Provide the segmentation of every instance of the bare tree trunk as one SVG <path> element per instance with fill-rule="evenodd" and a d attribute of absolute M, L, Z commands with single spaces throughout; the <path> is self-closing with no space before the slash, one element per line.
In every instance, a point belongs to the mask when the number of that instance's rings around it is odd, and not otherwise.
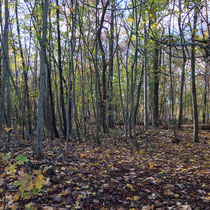
<path fill-rule="evenodd" d="M 61 53 L 61 48 L 60 31 L 60 27 L 59 20 L 60 22 L 59 13 L 60 15 L 59 9 L 59 5 L 58 0 L 56 0 L 56 4 L 57 10 L 56 8 L 57 20 L 57 27 L 58 43 L 58 62 L 59 74 L 60 90 L 60 101 L 62 112 L 63 124 L 64 126 L 63 131 L 64 131 L 63 133 L 66 138 L 66 135 L 67 130 L 66 125 L 67 127 L 66 121 L 66 115 L 64 101 L 64 100 L 63 81 L 62 83 L 63 79 L 62 72 Z"/>
<path fill-rule="evenodd" d="M 50 102 L 50 114 L 52 117 L 52 127 L 55 137 L 59 138 L 59 134 L 56 126 L 56 120 L 55 111 L 54 100 L 52 88 L 51 73 L 52 66 L 51 59 L 51 40 L 52 36 L 51 32 L 52 34 L 51 25 L 51 11 L 49 11 L 49 49 L 50 47 L 49 52 L 49 57 L 48 61 L 49 65 L 47 66 L 50 68 L 47 68 L 47 77 L 48 87 Z"/>
<path fill-rule="evenodd" d="M 101 37 L 102 26 L 103 26 L 105 16 L 107 8 L 108 8 L 110 1 L 108 0 L 105 5 L 103 11 L 99 28 L 97 34 L 98 43 L 100 51 L 101 51 L 102 57 L 102 66 L 103 64 L 102 71 L 102 120 L 103 132 L 105 133 L 109 132 L 108 131 L 106 120 L 106 107 L 107 101 L 106 103 L 107 98 L 106 91 L 106 70 L 107 66 L 106 62 L 105 53 L 102 42 Z"/>
<path fill-rule="evenodd" d="M 86 124 L 87 120 L 86 107 L 87 107 L 85 97 L 85 89 L 84 80 L 85 82 L 84 75 L 84 69 L 83 56 L 83 52 L 81 50 L 81 73 L 82 89 L 82 107 L 83 123 L 84 135 L 88 134 L 87 133 L 87 128 Z"/>
<path fill-rule="evenodd" d="M 120 110 L 121 110 L 123 114 L 123 119 L 125 123 L 125 118 L 124 107 L 122 94 L 121 79 L 121 71 L 120 67 L 119 52 L 119 46 L 118 41 L 119 43 L 119 39 L 120 29 L 118 33 L 116 29 L 116 52 L 117 64 L 118 80 L 119 90 L 120 106 Z M 116 17 L 115 19 L 115 25 L 117 22 Z"/>
<path fill-rule="evenodd" d="M 166 92 L 165 94 L 166 88 L 166 68 L 164 67 L 164 72 L 163 85 L 163 99 L 164 113 L 164 128 L 168 127 L 167 126 L 167 113 L 166 98 Z M 164 65 L 165 67 L 165 55 L 163 51 L 163 67 Z"/>
<path fill-rule="evenodd" d="M 135 49 L 134 62 L 133 67 L 131 73 L 131 101 L 130 118 L 130 136 L 133 134 L 131 133 L 133 130 L 134 143 L 137 148 L 139 147 L 138 142 L 137 144 L 136 133 L 136 119 L 134 106 L 135 102 L 134 94 L 135 92 L 136 83 L 136 79 L 138 68 L 138 47 L 139 43 L 138 39 L 139 39 L 138 35 L 139 25 L 141 18 L 141 6 L 140 9 L 140 15 L 136 8 L 134 11 L 135 27 Z M 133 3 L 133 7 L 135 7 L 137 5 L 137 1 L 135 0 Z M 133 71 L 134 69 L 134 73 Z M 142 74 L 143 76 L 143 73 Z"/>
<path fill-rule="evenodd" d="M 2 44 L 4 43 L 1 43 L 0 48 L 0 98 L 1 98 L 1 94 L 2 80 L 2 46 L 3 48 Z M 0 0 L 0 32 L 2 35 L 2 3 Z M 0 101 L 0 109 L 1 107 L 1 100 Z"/>
<path fill-rule="evenodd" d="M 171 46 L 169 49 L 169 66 L 170 82 L 170 91 L 171 107 L 171 111 L 172 121 L 174 136 L 173 143 L 178 143 L 179 141 L 176 134 L 176 131 L 174 119 L 174 98 L 173 85 L 172 70 L 172 63 L 171 59 L 172 55 L 171 50 Z M 170 35 L 170 28 L 169 30 L 169 37 Z M 170 38 L 170 42 L 171 44 L 171 40 Z"/>
<path fill-rule="evenodd" d="M 197 100 L 196 89 L 195 66 L 195 47 L 194 43 L 191 47 L 191 74 L 192 88 L 193 106 L 193 112 L 194 130 L 194 138 L 193 136 L 194 142 L 199 142 L 199 138 L 198 135 L 199 131 L 198 120 Z M 192 42 L 195 43 L 194 39 L 195 39 L 196 32 L 196 28 L 198 12 L 198 8 L 196 6 L 195 11 L 193 23 L 192 36 Z"/>
<path fill-rule="evenodd" d="M 140 96 L 142 84 L 143 83 L 144 71 L 145 66 L 143 65 L 145 64 L 144 61 L 142 65 L 142 69 L 141 73 L 137 87 L 136 102 L 135 111 L 134 109 L 135 124 L 136 126 L 138 112 L 140 100 Z"/>
<path fill-rule="evenodd" d="M 10 86 L 9 71 L 9 59 L 8 61 L 7 77 L 7 127 L 10 128 L 11 128 L 11 114 L 12 110 L 11 110 L 12 108 L 11 103 L 10 90 Z M 7 133 L 7 143 L 6 148 L 7 146 L 7 151 L 11 150 L 10 149 L 10 137 L 11 131 L 10 129 Z"/>
<path fill-rule="evenodd" d="M 111 14 L 110 31 L 110 38 L 109 55 L 109 99 L 108 116 L 108 123 L 110 128 L 112 128 L 114 127 L 113 120 L 113 108 L 112 104 L 113 96 L 113 76 L 114 52 L 114 13 L 113 9 L 115 8 L 115 4 L 113 0 L 111 0 Z"/>
<path fill-rule="evenodd" d="M 69 147 L 68 143 L 69 139 L 70 131 L 70 125 L 71 119 L 70 121 L 71 114 L 70 116 L 71 110 L 71 104 L 72 100 L 70 100 L 71 96 L 72 85 L 71 76 L 73 77 L 73 102 L 74 110 L 75 122 L 77 131 L 78 131 L 77 112 L 76 106 L 75 89 L 75 82 L 74 57 L 75 39 L 75 33 L 76 11 L 77 8 L 72 10 L 75 12 L 72 12 L 71 10 L 72 28 L 71 34 L 72 34 L 70 42 L 70 64 L 69 73 L 70 77 L 68 90 L 68 94 L 67 111 L 66 117 L 67 119 L 67 125 L 66 142 L 66 151 L 68 151 Z M 71 1 L 71 7 L 74 8 L 73 1 Z M 78 136 L 80 140 L 80 136 L 78 134 Z"/>
<path fill-rule="evenodd" d="M 153 126 L 156 127 L 158 126 L 158 118 L 159 104 L 158 106 L 159 100 L 159 58 L 158 60 L 159 56 L 159 51 L 157 43 L 155 43 L 154 57 L 153 72 L 154 77 L 153 92 Z"/>
<path fill-rule="evenodd" d="M 125 123 L 125 140 L 127 141 L 128 134 L 128 130 L 129 114 L 129 78 L 128 65 L 128 61 L 130 45 L 131 42 L 132 32 L 129 36 L 128 47 L 127 45 L 126 60 L 126 78 L 127 76 L 126 80 L 127 78 L 126 85 L 126 107 L 125 120 L 124 125 Z M 132 25 L 133 27 L 133 24 Z"/>
<path fill-rule="evenodd" d="M 44 90 L 45 72 L 45 59 L 46 53 L 47 29 L 47 20 L 48 4 L 48 0 L 45 0 L 44 3 L 43 10 L 43 14 L 42 33 L 41 43 L 40 60 L 40 89 L 39 93 L 38 110 L 37 129 L 37 144 L 38 157 L 36 158 L 40 158 L 42 155 L 42 149 L 43 151 L 42 142 L 42 137 L 43 119 L 43 108 L 44 94 Z"/>
<path fill-rule="evenodd" d="M 2 73 L 2 49 L 0 46 L 0 99 L 1 97 L 1 88 L 2 84 L 1 86 L 2 81 L 1 83 L 2 75 L 1 77 Z"/>
<path fill-rule="evenodd" d="M 49 113 L 51 118 L 52 130 L 54 133 L 55 137 L 59 138 L 59 134 L 56 126 L 56 119 L 55 115 L 54 102 L 52 89 L 51 80 L 51 63 L 49 60 L 48 64 L 49 62 L 47 70 L 47 87 L 49 94 L 49 106 L 50 108 Z"/>
<path fill-rule="evenodd" d="M 179 105 L 179 111 L 178 124 L 178 128 L 181 128 L 181 126 L 183 122 L 183 95 L 185 79 L 185 72 L 186 62 L 187 62 L 185 50 L 183 44 L 182 47 L 183 61 L 182 65 L 181 80 L 180 96 Z M 180 14 L 178 20 L 179 29 L 181 40 L 182 43 L 184 40 L 184 36 L 181 26 L 181 0 L 179 0 L 179 8 Z"/>
<path fill-rule="evenodd" d="M 96 9 L 96 13 L 95 17 L 96 21 L 96 40 L 95 57 L 95 93 L 96 109 L 96 116 L 95 120 L 96 128 L 96 141 L 99 145 L 101 143 L 99 138 L 100 126 L 100 122 L 99 105 L 98 92 L 99 88 L 98 83 L 99 78 L 98 77 L 98 41 L 97 43 L 98 36 L 97 32 L 98 26 L 98 9 Z M 98 0 L 96 0 L 96 8 L 98 5 Z"/>
<path fill-rule="evenodd" d="M 204 78 L 205 82 L 204 87 L 204 97 L 203 112 L 203 124 L 207 123 L 207 120 L 206 122 L 207 118 L 206 116 L 207 112 L 207 95 L 208 81 L 208 69 L 207 62 L 208 56 L 207 54 L 206 63 L 206 68 Z"/>
<path fill-rule="evenodd" d="M 148 127 L 148 116 L 147 105 L 148 107 L 147 102 L 148 104 L 147 99 L 147 91 L 148 87 L 147 80 L 147 70 L 148 66 L 147 61 L 148 63 L 147 58 L 147 35 L 146 22 L 144 25 L 144 34 L 145 38 L 144 47 L 144 127 L 146 131 Z"/>
<path fill-rule="evenodd" d="M 1 94 L 0 111 L 0 131 L 2 130 L 3 126 L 5 111 L 5 93 L 6 85 L 8 81 L 9 62 L 9 57 L 8 40 L 8 33 L 9 27 L 8 29 L 9 19 L 9 13 L 8 4 L 8 0 L 5 0 L 5 21 L 3 37 L 3 41 L 2 45 L 3 49 L 3 72 L 2 79 L 1 84 L 2 82 L 1 90 Z"/>

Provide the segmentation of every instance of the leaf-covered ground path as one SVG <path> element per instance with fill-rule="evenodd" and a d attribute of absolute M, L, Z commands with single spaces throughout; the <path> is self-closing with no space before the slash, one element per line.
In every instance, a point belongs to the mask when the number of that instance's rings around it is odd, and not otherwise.
<path fill-rule="evenodd" d="M 21 210 L 28 203 L 39 209 L 115 209 L 123 210 L 128 209 L 209 209 L 210 192 L 209 189 L 209 145 L 210 135 L 209 131 L 201 131 L 200 138 L 200 143 L 192 143 L 192 129 L 177 132 L 181 141 L 179 144 L 173 144 L 171 131 L 151 129 L 138 137 L 140 149 L 136 150 L 133 144 L 124 142 L 121 135 L 111 134 L 101 139 L 101 145 L 97 145 L 93 140 L 89 139 L 80 144 L 76 143 L 70 143 L 70 152 L 64 155 L 62 151 L 64 148 L 64 142 L 58 139 L 53 141 L 47 139 L 44 143 L 45 153 L 45 157 L 41 162 L 41 167 L 45 180 L 45 184 L 40 195 L 35 196 L 28 200 L 19 199 L 16 195 L 16 189 L 13 185 L 14 178 L 7 177 L 6 199 L 8 208 L 14 206 L 18 206 Z M 26 156 L 34 162 L 30 157 L 29 148 L 22 147 L 18 154 L 22 154 Z M 3 204 L 3 199 L 1 195 L 1 207 Z"/>

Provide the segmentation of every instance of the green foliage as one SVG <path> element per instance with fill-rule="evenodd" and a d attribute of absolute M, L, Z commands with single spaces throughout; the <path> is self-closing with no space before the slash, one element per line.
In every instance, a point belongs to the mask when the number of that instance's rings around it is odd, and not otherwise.
<path fill-rule="evenodd" d="M 36 195 L 40 193 L 41 190 L 44 183 L 44 177 L 41 172 L 41 170 L 35 170 L 30 174 L 26 172 L 23 166 L 24 164 L 25 166 L 28 161 L 28 159 L 22 155 L 18 155 L 15 159 L 12 159 L 12 157 L 11 153 L 4 154 L 2 153 L 1 155 L 3 162 L 5 170 L 3 175 L 6 176 L 14 176 L 18 179 L 14 182 L 15 187 L 19 187 L 19 193 L 23 199 L 30 199 L 32 195 Z"/>
<path fill-rule="evenodd" d="M 19 186 L 19 189 L 21 193 L 23 198 L 28 199 L 32 196 L 31 195 L 35 194 L 35 195 L 39 193 L 42 187 L 44 182 L 44 178 L 42 174 L 41 175 L 41 170 L 34 170 L 32 174 L 30 175 L 27 173 L 20 172 L 19 175 L 18 180 L 14 182 L 15 186 Z"/>
<path fill-rule="evenodd" d="M 17 163 L 17 164 L 22 165 L 27 161 L 29 160 L 25 157 L 21 155 L 19 155 L 16 157 Z"/>

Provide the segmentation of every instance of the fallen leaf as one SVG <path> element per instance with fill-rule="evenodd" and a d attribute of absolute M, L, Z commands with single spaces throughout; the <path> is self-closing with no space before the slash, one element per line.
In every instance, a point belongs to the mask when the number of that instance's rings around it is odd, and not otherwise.
<path fill-rule="evenodd" d="M 0 177 L 0 186 L 2 186 L 4 182 L 4 179 Z"/>
<path fill-rule="evenodd" d="M 95 200 L 94 198 L 93 203 L 96 205 L 100 204 L 100 201 L 96 199 Z"/>
<path fill-rule="evenodd" d="M 188 205 L 182 205 L 177 208 L 175 209 L 180 210 L 192 210 L 192 208 Z"/>
<path fill-rule="evenodd" d="M 152 169 L 154 166 L 154 164 L 153 163 L 149 163 L 149 167 Z"/>
<path fill-rule="evenodd" d="M 127 187 L 131 189 L 133 191 L 135 191 L 132 185 L 131 184 L 127 184 Z"/>
<path fill-rule="evenodd" d="M 141 198 L 138 196 L 134 196 L 133 200 L 136 201 L 137 201 Z"/>
<path fill-rule="evenodd" d="M 49 206 L 46 206 L 42 207 L 42 210 L 54 210 L 54 208 Z"/>
<path fill-rule="evenodd" d="M 13 199 L 14 201 L 18 201 L 20 197 L 20 195 L 19 194 L 15 194 L 14 198 Z"/>
<path fill-rule="evenodd" d="M 210 196 L 205 196 L 207 197 L 200 197 L 204 200 L 210 201 Z"/>

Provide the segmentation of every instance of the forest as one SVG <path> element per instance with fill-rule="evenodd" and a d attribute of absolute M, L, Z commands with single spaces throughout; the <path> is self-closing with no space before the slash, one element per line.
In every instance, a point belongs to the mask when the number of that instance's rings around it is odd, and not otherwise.
<path fill-rule="evenodd" d="M 41 209 L 46 210 L 67 209 L 132 210 L 175 209 L 180 210 L 209 209 L 210 193 L 209 187 L 210 123 L 210 2 L 206 0 L 0 0 L 0 209 Z"/>

